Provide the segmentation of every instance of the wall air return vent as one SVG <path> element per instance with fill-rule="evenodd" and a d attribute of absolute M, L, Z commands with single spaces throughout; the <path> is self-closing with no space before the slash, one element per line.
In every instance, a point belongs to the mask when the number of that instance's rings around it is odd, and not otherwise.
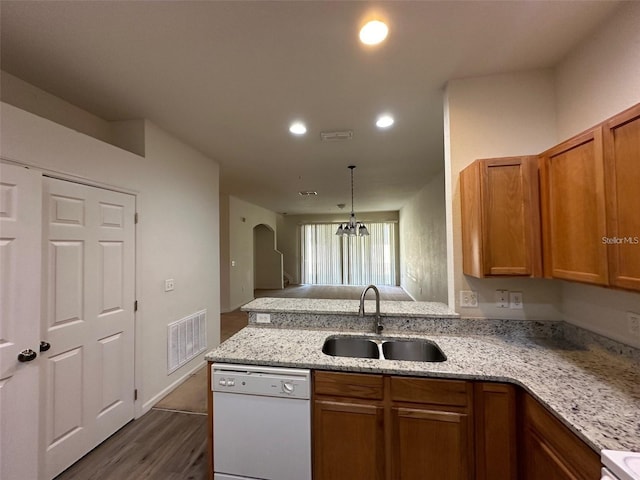
<path fill-rule="evenodd" d="M 328 131 L 319 133 L 322 141 L 330 141 L 328 142 L 336 141 L 340 141 L 349 140 L 353 139 L 353 130 L 341 130 L 339 131 Z"/>

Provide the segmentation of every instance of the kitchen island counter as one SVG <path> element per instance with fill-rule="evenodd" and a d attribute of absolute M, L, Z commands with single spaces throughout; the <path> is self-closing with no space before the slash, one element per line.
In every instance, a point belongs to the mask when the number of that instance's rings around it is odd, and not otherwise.
<path fill-rule="evenodd" d="M 546 406 L 567 426 L 598 452 L 603 449 L 640 451 L 640 363 L 637 356 L 612 353 L 596 344 L 584 345 L 567 341 L 556 333 L 550 336 L 506 335 L 501 331 L 499 335 L 447 334 L 445 329 L 435 333 L 426 332 L 414 334 L 390 333 L 379 336 L 370 333 L 336 330 L 301 328 L 273 328 L 250 325 L 207 354 L 205 360 L 217 362 L 307 368 L 319 370 L 358 372 L 504 382 L 520 385 Z M 447 356 L 447 361 L 438 363 L 335 357 L 321 353 L 325 338 L 335 334 L 366 336 L 379 339 L 400 338 L 427 338 L 436 342 Z"/>

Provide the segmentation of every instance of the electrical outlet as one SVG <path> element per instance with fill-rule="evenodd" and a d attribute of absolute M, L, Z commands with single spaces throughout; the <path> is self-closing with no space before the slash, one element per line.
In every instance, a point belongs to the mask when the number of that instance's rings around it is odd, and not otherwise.
<path fill-rule="evenodd" d="M 495 295 L 495 299 L 496 307 L 499 308 L 508 308 L 509 304 L 509 292 L 506 290 L 496 290 Z"/>
<path fill-rule="evenodd" d="M 174 290 L 175 286 L 175 282 L 174 279 L 166 279 L 165 282 L 165 292 L 168 292 Z"/>
<path fill-rule="evenodd" d="M 636 339 L 640 339 L 640 314 L 632 312 L 627 312 L 628 327 L 628 331 L 630 335 L 634 336 Z"/>
<path fill-rule="evenodd" d="M 460 291 L 460 307 L 467 308 L 473 308 L 478 306 L 478 299 L 476 291 Z"/>
<path fill-rule="evenodd" d="M 270 314 L 266 313 L 257 313 L 256 318 L 256 323 L 260 323 L 262 324 L 267 323 L 271 323 L 270 316 Z"/>
<path fill-rule="evenodd" d="M 523 299 L 522 292 L 510 292 L 509 295 L 510 303 L 509 307 L 512 309 L 522 309 L 523 307 Z"/>

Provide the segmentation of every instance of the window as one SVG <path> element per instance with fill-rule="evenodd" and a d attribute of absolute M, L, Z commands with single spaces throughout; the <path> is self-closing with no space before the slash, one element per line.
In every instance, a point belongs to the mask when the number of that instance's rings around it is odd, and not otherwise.
<path fill-rule="evenodd" d="M 306 284 L 349 285 L 396 285 L 396 224 L 391 222 L 367 223 L 370 235 L 366 237 L 344 237 L 335 235 L 337 224 L 306 224 L 300 226 L 301 250 L 302 282 Z"/>

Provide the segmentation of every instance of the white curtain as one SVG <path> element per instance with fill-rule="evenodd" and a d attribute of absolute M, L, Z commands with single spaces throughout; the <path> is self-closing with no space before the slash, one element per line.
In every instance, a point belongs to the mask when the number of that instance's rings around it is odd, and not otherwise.
<path fill-rule="evenodd" d="M 387 222 L 366 224 L 371 235 L 364 237 L 344 237 L 335 235 L 337 224 L 311 224 L 301 225 L 300 231 L 301 239 L 302 273 L 302 282 L 306 284 L 353 285 L 396 285 L 396 266 L 395 223 Z"/>

